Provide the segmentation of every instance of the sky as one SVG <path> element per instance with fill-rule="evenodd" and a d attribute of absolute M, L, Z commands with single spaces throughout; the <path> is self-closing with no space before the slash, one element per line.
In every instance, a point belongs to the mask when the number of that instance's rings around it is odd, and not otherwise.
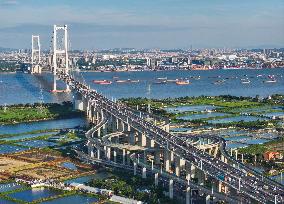
<path fill-rule="evenodd" d="M 42 48 L 49 49 L 54 24 L 68 24 L 71 49 L 82 49 L 87 50 L 117 48 L 187 48 L 191 47 L 196 48 L 265 48 L 284 47 L 284 0 L 0 0 L 0 47 L 13 48 L 29 48 L 31 44 L 31 35 L 36 34 L 40 35 Z"/>

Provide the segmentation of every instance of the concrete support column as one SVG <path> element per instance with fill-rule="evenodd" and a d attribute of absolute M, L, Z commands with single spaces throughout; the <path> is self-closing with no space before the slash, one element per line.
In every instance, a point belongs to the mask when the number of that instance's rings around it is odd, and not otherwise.
<path fill-rule="evenodd" d="M 145 179 L 147 178 L 146 172 L 146 168 L 144 167 L 143 166 L 142 173 L 142 178 Z"/>
<path fill-rule="evenodd" d="M 136 137 L 134 130 L 133 132 L 132 130 L 129 134 L 129 144 L 131 145 L 135 145 Z"/>
<path fill-rule="evenodd" d="M 241 154 L 241 162 L 244 163 L 244 156 L 245 155 Z"/>
<path fill-rule="evenodd" d="M 206 204 L 210 204 L 211 200 L 210 202 L 210 195 L 207 195 L 206 198 Z"/>
<path fill-rule="evenodd" d="M 134 176 L 138 175 L 137 174 L 137 163 L 135 162 L 133 163 L 134 167 Z"/>
<path fill-rule="evenodd" d="M 169 182 L 169 195 L 170 199 L 173 199 L 173 182 L 172 178 Z"/>
<path fill-rule="evenodd" d="M 191 178 L 196 178 L 196 168 L 194 164 L 191 164 L 190 170 L 191 176 Z"/>
<path fill-rule="evenodd" d="M 180 159 L 180 166 L 181 170 L 185 169 L 185 160 L 184 159 Z"/>
<path fill-rule="evenodd" d="M 238 150 L 235 150 L 235 159 L 238 160 Z"/>
<path fill-rule="evenodd" d="M 163 157 L 164 160 L 164 167 L 166 172 L 169 172 L 170 170 L 170 151 L 166 149 L 164 151 L 164 156 L 163 154 L 164 158 Z"/>
<path fill-rule="evenodd" d="M 191 200 L 191 191 L 190 187 L 187 187 L 186 192 L 186 204 L 190 204 Z"/>
<path fill-rule="evenodd" d="M 106 151 L 107 149 L 107 158 L 110 162 L 111 158 L 111 147 L 107 147 Z"/>
<path fill-rule="evenodd" d="M 181 158 L 177 157 L 175 159 L 175 172 L 176 176 L 178 176 L 179 178 L 180 174 L 180 159 Z"/>
<path fill-rule="evenodd" d="M 100 159 L 100 149 L 101 148 L 97 147 L 97 159 Z"/>
<path fill-rule="evenodd" d="M 164 130 L 167 132 L 171 131 L 170 130 L 170 128 L 169 124 L 168 124 L 164 126 Z"/>
<path fill-rule="evenodd" d="M 146 146 L 149 148 L 154 148 L 155 144 L 154 140 L 152 140 L 146 137 Z"/>
<path fill-rule="evenodd" d="M 172 150 L 170 153 L 170 163 L 173 163 L 174 161 L 174 154 Z"/>
<path fill-rule="evenodd" d="M 159 165 L 161 163 L 160 158 L 160 150 L 156 150 L 154 153 L 154 160 L 156 165 Z"/>
<path fill-rule="evenodd" d="M 216 158 L 218 153 L 218 147 L 217 145 L 214 149 L 214 153 L 213 154 L 214 158 Z"/>
<path fill-rule="evenodd" d="M 97 130 L 97 136 L 100 137 L 101 137 L 101 128 L 100 126 Z"/>
<path fill-rule="evenodd" d="M 114 116 L 112 114 L 111 119 L 112 131 L 115 132 L 118 130 L 117 127 L 117 122 Z"/>
<path fill-rule="evenodd" d="M 125 160 L 126 154 L 126 150 L 125 149 L 121 150 L 124 152 L 122 153 L 123 159 L 123 165 L 125 165 L 126 159 Z"/>
<path fill-rule="evenodd" d="M 117 163 L 117 149 L 114 149 L 113 154 L 114 158 L 114 162 Z"/>
<path fill-rule="evenodd" d="M 130 151 L 127 151 L 126 157 L 127 161 L 127 165 L 130 165 Z"/>
<path fill-rule="evenodd" d="M 158 177 L 158 173 L 155 173 L 155 186 L 158 186 L 158 182 L 159 178 Z"/>
<path fill-rule="evenodd" d="M 143 155 L 143 161 L 146 165 L 147 161 L 147 152 L 148 151 L 144 150 Z"/>
<path fill-rule="evenodd" d="M 88 147 L 87 145 L 88 149 L 88 155 L 91 156 L 92 148 L 93 148 L 91 143 L 89 141 Z"/>
<path fill-rule="evenodd" d="M 139 146 L 145 147 L 146 145 L 146 135 L 142 133 L 139 133 L 138 136 L 139 140 L 138 138 L 139 142 Z"/>
<path fill-rule="evenodd" d="M 103 135 L 104 137 L 107 133 L 107 128 L 105 124 L 102 126 Z"/>
<path fill-rule="evenodd" d="M 94 158 L 94 148 L 92 146 L 91 153 L 91 157 Z"/>

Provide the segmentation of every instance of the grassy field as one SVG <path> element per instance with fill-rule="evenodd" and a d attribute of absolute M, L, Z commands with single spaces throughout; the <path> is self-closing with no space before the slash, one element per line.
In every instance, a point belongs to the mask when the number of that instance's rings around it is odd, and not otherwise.
<path fill-rule="evenodd" d="M 5 107 L 1 107 L 0 110 L 0 124 L 8 124 L 26 122 L 45 120 L 53 119 L 68 118 L 82 116 L 83 114 L 82 112 L 76 111 L 73 110 L 72 103 L 66 102 L 65 103 L 59 104 L 42 104 L 44 105 L 37 104 L 21 105 L 17 105 Z"/>

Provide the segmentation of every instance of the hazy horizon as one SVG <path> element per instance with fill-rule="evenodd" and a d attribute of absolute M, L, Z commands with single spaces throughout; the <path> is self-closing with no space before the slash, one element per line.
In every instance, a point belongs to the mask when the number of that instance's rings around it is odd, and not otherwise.
<path fill-rule="evenodd" d="M 147 0 L 141 1 L 125 0 L 121 1 L 111 0 L 102 1 L 94 0 L 90 1 L 86 0 L 77 1 L 67 0 L 51 0 L 47 1 L 27 0 L 0 0 L 0 17 L 2 21 L 0 25 L 0 47 L 15 48 L 30 48 L 31 34 L 40 34 L 42 47 L 47 50 L 50 46 L 53 24 L 67 24 L 69 28 L 69 33 L 71 44 L 71 49 L 90 50 L 128 47 L 140 49 L 154 48 L 167 49 L 180 48 L 185 49 L 190 47 L 197 48 L 276 48 L 284 47 L 284 0 L 249 0 L 232 1 L 220 0 L 213 1 L 207 0 L 200 1 L 186 0 L 157 0 L 153 1 Z"/>

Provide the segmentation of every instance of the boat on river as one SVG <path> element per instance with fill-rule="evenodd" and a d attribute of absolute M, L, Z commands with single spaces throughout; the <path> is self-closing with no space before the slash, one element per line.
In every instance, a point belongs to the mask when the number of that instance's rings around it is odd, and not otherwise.
<path fill-rule="evenodd" d="M 263 81 L 263 83 L 276 83 L 278 81 L 275 79 L 271 79 Z"/>
<path fill-rule="evenodd" d="M 249 84 L 251 81 L 247 78 L 245 79 L 241 79 L 241 83 L 244 84 Z"/>
<path fill-rule="evenodd" d="M 112 81 L 106 80 L 93 80 L 93 83 L 103 85 L 107 85 L 112 84 Z"/>
<path fill-rule="evenodd" d="M 186 85 L 190 84 L 189 80 L 178 80 L 180 81 L 176 81 L 176 85 Z"/>

